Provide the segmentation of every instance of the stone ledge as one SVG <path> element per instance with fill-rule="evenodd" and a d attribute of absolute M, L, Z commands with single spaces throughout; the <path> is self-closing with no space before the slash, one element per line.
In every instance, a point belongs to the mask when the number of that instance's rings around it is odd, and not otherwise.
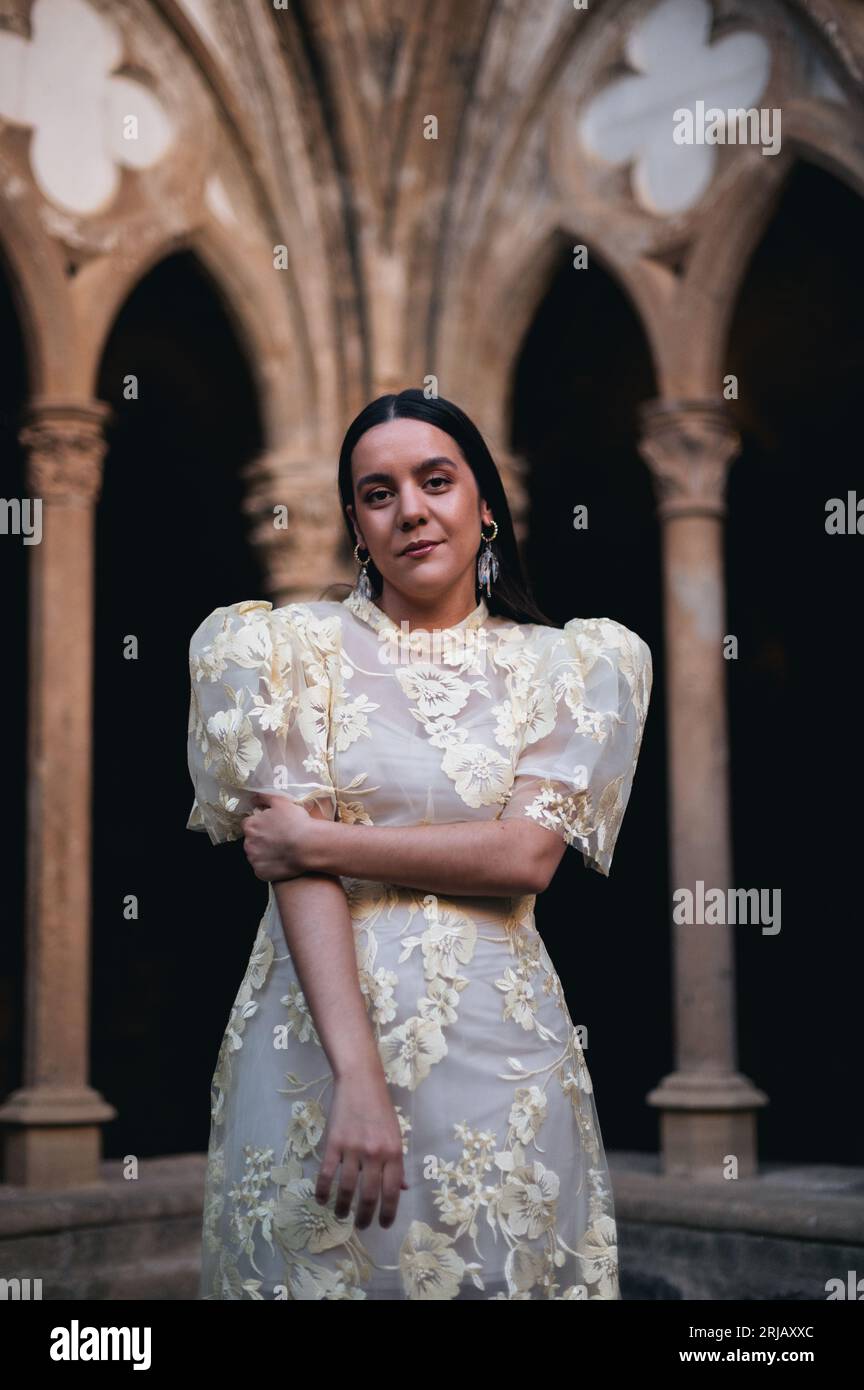
<path fill-rule="evenodd" d="M 824 1165 L 766 1164 L 757 1177 L 715 1184 L 698 1183 L 662 1174 L 657 1154 L 607 1151 L 617 1216 L 628 1221 L 777 1235 L 792 1238 L 864 1242 L 864 1169 Z M 206 1156 L 200 1153 L 141 1160 L 138 1180 L 124 1180 L 121 1161 L 102 1163 L 102 1182 L 66 1190 L 37 1191 L 0 1184 L 0 1239 L 119 1222 L 194 1215 L 202 1211 Z"/>
<path fill-rule="evenodd" d="M 864 1245 L 864 1169 L 825 1165 L 764 1164 L 756 1177 L 712 1183 L 697 1182 L 662 1174 L 658 1155 L 633 1152 L 607 1152 L 617 1219 L 621 1221 L 773 1236 L 789 1239 Z"/>
<path fill-rule="evenodd" d="M 124 1164 L 118 1160 L 101 1164 L 102 1180 L 98 1183 L 61 1190 L 37 1190 L 0 1183 L 0 1240 L 24 1236 L 132 1221 L 145 1221 L 152 1217 L 182 1217 L 202 1213 L 206 1154 L 188 1154 L 176 1156 L 141 1160 L 138 1165 L 139 1177 L 133 1180 L 123 1178 Z"/>

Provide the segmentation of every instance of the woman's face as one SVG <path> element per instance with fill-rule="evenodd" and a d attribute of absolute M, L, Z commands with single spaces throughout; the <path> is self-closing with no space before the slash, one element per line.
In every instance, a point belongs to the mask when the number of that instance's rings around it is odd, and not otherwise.
<path fill-rule="evenodd" d="M 480 498 L 477 482 L 453 437 L 427 422 L 403 418 L 377 425 L 364 432 L 351 454 L 355 505 L 347 508 L 360 546 L 368 550 L 386 585 L 410 598 L 425 599 L 455 589 L 462 580 L 473 604 L 477 553 L 481 542 L 480 527 L 489 527 L 494 519 L 484 500 Z M 438 542 L 413 558 L 404 548 L 421 540 Z"/>

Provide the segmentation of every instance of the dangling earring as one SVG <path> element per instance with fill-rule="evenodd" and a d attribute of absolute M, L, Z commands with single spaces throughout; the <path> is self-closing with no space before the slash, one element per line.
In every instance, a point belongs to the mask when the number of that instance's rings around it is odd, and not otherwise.
<path fill-rule="evenodd" d="M 485 586 L 487 597 L 491 596 L 490 579 L 493 584 L 497 580 L 499 573 L 499 562 L 491 547 L 491 542 L 495 540 L 498 532 L 497 523 L 493 520 L 494 531 L 490 537 L 486 538 L 481 527 L 481 538 L 485 543 L 484 549 L 480 553 L 477 566 L 478 582 L 481 589 Z"/>
<path fill-rule="evenodd" d="M 368 550 L 365 561 L 361 561 L 358 552 L 360 548 L 360 542 L 354 547 L 354 557 L 361 566 L 361 571 L 355 586 L 359 597 L 365 600 L 371 600 L 372 596 L 372 586 L 367 571 L 370 558 Z"/>

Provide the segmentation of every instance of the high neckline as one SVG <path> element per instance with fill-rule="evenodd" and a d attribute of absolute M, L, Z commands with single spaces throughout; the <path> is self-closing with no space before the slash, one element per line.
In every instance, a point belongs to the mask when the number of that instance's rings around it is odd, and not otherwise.
<path fill-rule="evenodd" d="M 377 632 L 401 632 L 400 626 L 392 619 L 371 599 L 365 599 L 360 596 L 355 586 L 342 602 L 358 619 L 366 623 Z M 489 617 L 488 605 L 482 595 L 477 605 L 465 618 L 447 628 L 436 628 L 431 631 L 446 632 L 479 628 Z M 411 629 L 410 636 L 419 630 Z"/>

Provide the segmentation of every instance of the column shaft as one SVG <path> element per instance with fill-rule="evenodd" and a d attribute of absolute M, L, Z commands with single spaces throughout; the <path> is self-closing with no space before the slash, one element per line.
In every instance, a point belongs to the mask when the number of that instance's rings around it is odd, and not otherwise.
<path fill-rule="evenodd" d="M 662 530 L 669 767 L 671 890 L 725 889 L 732 885 L 725 663 L 722 648 L 725 625 L 725 581 L 723 569 L 724 491 L 729 464 L 741 445 L 720 404 L 711 402 L 654 402 L 643 413 L 644 433 L 639 447 L 654 475 Z M 675 1068 L 646 1099 L 660 1110 L 663 1171 L 722 1180 L 730 1155 L 736 1159 L 739 1177 L 756 1171 L 756 1111 L 768 1098 L 737 1070 L 733 928 L 727 925 L 673 923 Z"/>
<path fill-rule="evenodd" d="M 24 1083 L 0 1108 L 4 1139 L 4 1182 L 29 1187 L 65 1187 L 99 1180 L 102 1124 L 117 1114 L 88 1083 L 90 986 L 93 577 L 93 523 L 105 445 L 102 429 L 110 407 L 100 402 L 40 402 L 33 404 L 20 438 L 29 449 L 27 490 L 42 510 L 42 539 L 30 548 L 29 683 Z"/>

